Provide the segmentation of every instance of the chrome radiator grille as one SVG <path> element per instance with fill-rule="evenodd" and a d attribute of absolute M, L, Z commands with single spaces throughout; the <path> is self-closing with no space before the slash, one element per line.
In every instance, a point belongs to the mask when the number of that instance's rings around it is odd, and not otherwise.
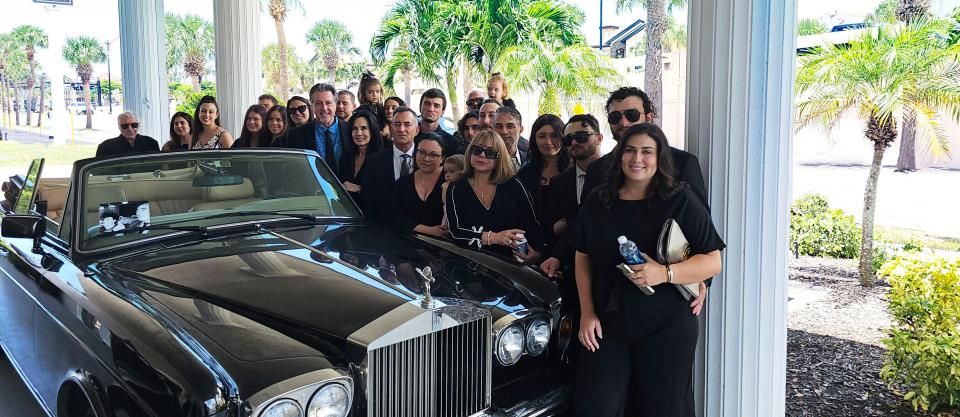
<path fill-rule="evenodd" d="M 490 403 L 492 359 L 491 320 L 489 316 L 453 327 L 376 349 L 368 352 L 367 397 L 368 417 L 467 417 L 489 408 Z"/>

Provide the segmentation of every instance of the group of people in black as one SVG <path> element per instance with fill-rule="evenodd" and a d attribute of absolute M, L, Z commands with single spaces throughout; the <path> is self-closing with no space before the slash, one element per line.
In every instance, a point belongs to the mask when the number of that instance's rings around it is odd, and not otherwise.
<path fill-rule="evenodd" d="M 466 99 L 467 110 L 452 134 L 441 123 L 448 99 L 440 89 L 425 90 L 416 110 L 397 97 L 384 98 L 381 83 L 367 72 L 357 94 L 320 83 L 311 88 L 308 99 L 294 95 L 284 108 L 268 95 L 247 110 L 241 135 L 236 139 L 219 125 L 219 109 L 213 97 L 203 97 L 193 116 L 177 112 L 170 121 L 170 138 L 162 150 L 275 146 L 311 150 L 318 153 L 371 220 L 452 241 L 464 247 L 488 251 L 536 268 L 558 283 L 567 309 L 580 316 L 577 334 L 580 345 L 574 405 L 577 416 L 694 416 L 693 368 L 698 329 L 697 319 L 707 293 L 704 281 L 720 273 L 723 242 L 712 224 L 703 177 L 696 156 L 671 146 L 662 130 L 652 123 L 655 109 L 646 93 L 628 86 L 612 92 L 606 103 L 607 119 L 616 147 L 601 157 L 600 146 L 605 139 L 596 116 L 579 114 L 565 121 L 553 114 L 542 114 L 532 123 L 528 139 L 521 136 L 526 126 L 510 98 L 506 80 L 498 73 L 489 78 L 487 92 L 473 90 Z M 689 258 L 667 266 L 654 259 L 659 234 L 668 219 L 677 222 L 689 243 Z M 120 116 L 121 137 L 104 142 L 97 154 L 160 149 L 137 134 L 136 116 L 126 113 Z M 622 272 L 617 266 L 625 261 L 618 250 L 620 235 L 636 243 L 646 262 Z M 700 284 L 700 296 L 687 302 L 671 284 Z M 651 296 L 639 290 L 645 285 L 655 290 Z"/>

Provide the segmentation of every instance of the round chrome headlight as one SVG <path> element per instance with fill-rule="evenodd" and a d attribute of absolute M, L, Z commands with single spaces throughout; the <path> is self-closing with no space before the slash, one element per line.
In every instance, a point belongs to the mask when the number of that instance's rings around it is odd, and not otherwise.
<path fill-rule="evenodd" d="M 497 343 L 497 357 L 501 364 L 508 366 L 515 364 L 519 360 L 523 353 L 524 347 L 524 332 L 518 324 L 513 324 L 502 330 L 498 336 Z"/>
<path fill-rule="evenodd" d="M 549 321 L 544 318 L 535 318 L 531 320 L 526 332 L 526 347 L 527 351 L 530 355 L 535 356 L 542 354 L 546 349 L 550 340 L 551 332 L 551 327 Z"/>
<path fill-rule="evenodd" d="M 307 417 L 344 417 L 348 415 L 350 404 L 350 393 L 344 385 L 337 383 L 330 383 L 319 389 L 310 400 L 307 410 Z"/>
<path fill-rule="evenodd" d="M 264 411 L 260 413 L 260 417 L 301 417 L 303 414 L 300 406 L 296 401 L 289 399 L 279 399 L 268 406 Z"/>

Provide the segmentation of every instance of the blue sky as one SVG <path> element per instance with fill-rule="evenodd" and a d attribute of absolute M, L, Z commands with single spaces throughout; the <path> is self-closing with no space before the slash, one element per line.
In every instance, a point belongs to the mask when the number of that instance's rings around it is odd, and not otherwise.
<path fill-rule="evenodd" d="M 60 37 L 86 35 L 105 41 L 116 39 L 119 33 L 116 0 L 74 0 L 74 6 L 59 7 L 57 11 L 49 11 L 47 7 L 34 3 L 30 0 L 4 0 L 4 12 L 0 17 L 0 28 L 9 28 L 26 23 L 40 26 L 51 36 Z M 288 41 L 297 47 L 297 53 L 303 58 L 309 58 L 311 50 L 304 40 L 305 33 L 314 22 L 323 18 L 333 18 L 343 21 L 354 33 L 356 45 L 365 51 L 382 15 L 394 0 L 357 0 L 343 1 L 321 0 L 302 0 L 304 11 L 292 13 L 285 27 Z M 832 23 L 843 21 L 859 21 L 879 4 L 879 0 L 798 0 L 798 16 L 816 18 Z M 567 0 L 583 9 L 587 17 L 582 30 L 591 44 L 597 44 L 599 34 L 600 0 Z M 212 0 L 165 0 L 166 11 L 180 14 L 193 13 L 212 20 Z M 614 9 L 615 0 L 605 0 L 603 15 L 604 24 L 626 26 L 643 15 L 642 9 L 618 16 Z M 264 45 L 277 41 L 272 19 L 264 12 L 260 23 L 260 44 Z M 61 61 L 59 51 L 40 50 L 37 59 L 45 66 Z M 960 0 L 932 0 L 934 12 L 942 14 L 960 4 Z M 119 48 L 111 48 L 113 71 L 118 74 L 120 66 Z M 106 64 L 95 66 L 95 74 L 105 73 Z M 682 21 L 686 19 L 685 10 L 677 11 L 677 18 Z M 66 69 L 67 74 L 73 74 L 72 69 Z"/>

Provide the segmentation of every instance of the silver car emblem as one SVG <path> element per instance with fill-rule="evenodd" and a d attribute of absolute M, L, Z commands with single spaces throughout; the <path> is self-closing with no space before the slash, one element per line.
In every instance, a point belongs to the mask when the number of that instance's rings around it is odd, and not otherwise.
<path fill-rule="evenodd" d="M 428 266 L 422 269 L 415 268 L 416 272 L 420 275 L 420 280 L 419 282 L 421 291 L 423 295 L 423 299 L 421 301 L 421 307 L 426 308 L 431 308 L 433 305 L 433 300 L 431 292 L 431 285 L 435 280 L 432 274 L 432 269 Z"/>

